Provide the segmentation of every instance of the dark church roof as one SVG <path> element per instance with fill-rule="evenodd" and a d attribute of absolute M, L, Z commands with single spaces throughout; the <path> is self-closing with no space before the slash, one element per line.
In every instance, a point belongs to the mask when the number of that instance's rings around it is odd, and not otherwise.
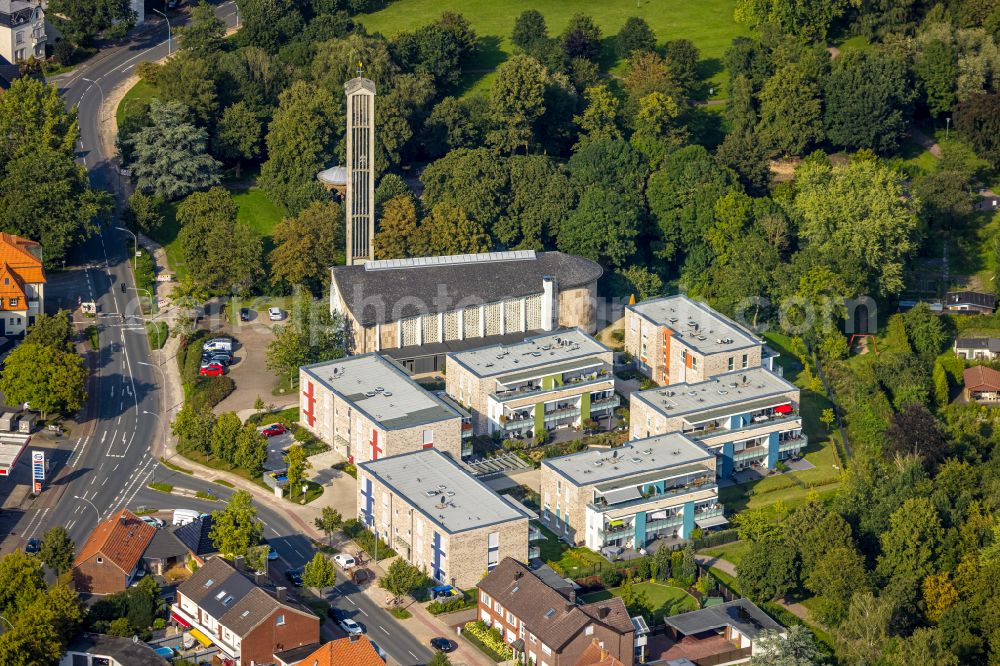
<path fill-rule="evenodd" d="M 597 263 L 585 258 L 558 252 L 518 251 L 369 262 L 365 265 L 339 266 L 332 269 L 333 280 L 340 295 L 356 320 L 364 327 L 425 314 L 442 312 L 543 293 L 543 277 L 553 277 L 559 290 L 584 286 L 596 282 L 604 272 Z"/>

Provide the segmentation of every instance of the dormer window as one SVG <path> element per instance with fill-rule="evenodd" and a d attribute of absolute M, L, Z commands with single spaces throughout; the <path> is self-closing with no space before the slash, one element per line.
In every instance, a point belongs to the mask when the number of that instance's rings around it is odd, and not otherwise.
<path fill-rule="evenodd" d="M 104 560 L 103 561 L 103 557 L 99 556 L 96 559 L 97 564 L 103 564 Z"/>
<path fill-rule="evenodd" d="M 18 305 L 19 299 L 17 298 L 10 298 L 9 300 L 9 304 L 11 308 L 19 306 Z"/>

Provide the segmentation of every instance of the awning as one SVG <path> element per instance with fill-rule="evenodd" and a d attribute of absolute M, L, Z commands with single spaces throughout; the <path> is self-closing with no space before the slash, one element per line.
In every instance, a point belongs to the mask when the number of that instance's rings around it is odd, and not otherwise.
<path fill-rule="evenodd" d="M 667 517 L 667 510 L 660 510 L 658 511 L 654 511 L 647 514 L 647 520 L 652 521 L 661 520 L 665 520 Z"/>
<path fill-rule="evenodd" d="M 695 521 L 697 527 L 705 529 L 724 525 L 729 523 L 728 519 L 721 515 Z"/>
<path fill-rule="evenodd" d="M 200 643 L 205 647 L 210 647 L 213 645 L 213 641 L 203 633 L 196 629 L 191 629 L 190 634 Z"/>
<path fill-rule="evenodd" d="M 608 521 L 608 526 L 611 527 L 617 527 L 623 525 L 624 521 L 623 519 L 613 519 Z"/>
<path fill-rule="evenodd" d="M 780 414 L 788 414 L 792 412 L 792 408 L 790 404 L 783 404 L 775 407 L 773 412 Z"/>
<path fill-rule="evenodd" d="M 191 624 L 179 615 L 176 613 L 171 613 L 171 619 L 185 628 L 191 628 Z"/>
<path fill-rule="evenodd" d="M 625 488 L 615 490 L 611 490 L 603 493 L 605 499 L 609 505 L 617 504 L 623 502 L 637 499 L 643 495 L 636 486 L 630 486 Z"/>

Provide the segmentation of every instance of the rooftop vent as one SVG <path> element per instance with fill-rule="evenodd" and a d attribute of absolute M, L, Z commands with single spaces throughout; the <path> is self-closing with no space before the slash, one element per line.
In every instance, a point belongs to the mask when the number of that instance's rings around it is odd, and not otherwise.
<path fill-rule="evenodd" d="M 387 397 L 393 396 L 391 395 L 393 394 L 389 391 L 383 391 L 383 395 Z"/>
<path fill-rule="evenodd" d="M 376 392 L 382 392 L 384 391 L 384 387 L 380 386 L 376 386 L 375 389 Z"/>
<path fill-rule="evenodd" d="M 555 608 L 551 608 L 546 611 L 545 616 L 546 619 L 551 619 L 555 613 Z"/>
<path fill-rule="evenodd" d="M 630 459 L 632 463 L 638 464 L 642 462 L 642 459 L 638 457 L 633 457 Z"/>
<path fill-rule="evenodd" d="M 679 453 L 681 453 L 680 449 L 676 449 L 672 451 L 671 454 L 676 456 L 681 454 Z"/>

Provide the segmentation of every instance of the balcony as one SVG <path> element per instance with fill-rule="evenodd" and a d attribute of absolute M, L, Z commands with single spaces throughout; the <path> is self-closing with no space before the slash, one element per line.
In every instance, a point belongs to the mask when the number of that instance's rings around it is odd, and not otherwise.
<path fill-rule="evenodd" d="M 564 418 L 579 417 L 581 413 L 580 407 L 570 406 L 555 409 L 544 413 L 544 420 L 547 422 Z"/>
<path fill-rule="evenodd" d="M 525 427 L 530 427 L 534 425 L 534 417 L 529 411 L 528 416 L 519 416 L 515 418 L 508 416 L 501 418 L 502 426 L 504 430 L 509 431 L 519 430 Z"/>
<path fill-rule="evenodd" d="M 222 653 L 233 659 L 239 659 L 241 650 L 222 639 L 218 632 L 212 631 L 198 620 L 196 615 L 192 615 L 184 610 L 176 603 L 170 607 L 171 614 L 176 616 L 188 624 L 191 628 L 196 629 L 210 639 L 215 646 L 219 648 Z"/>
<path fill-rule="evenodd" d="M 769 450 L 769 446 L 754 446 L 735 453 L 732 459 L 736 462 L 767 457 Z"/>
<path fill-rule="evenodd" d="M 620 398 L 615 394 L 614 396 L 594 401 L 592 401 L 590 406 L 591 412 L 600 411 L 606 409 L 612 409 L 617 408 L 620 404 Z"/>
<path fill-rule="evenodd" d="M 504 402 L 533 395 L 555 391 L 575 389 L 606 382 L 613 381 L 614 376 L 609 367 L 603 367 L 599 371 L 567 380 L 561 385 L 545 388 L 540 385 L 533 384 L 508 390 L 499 390 L 491 394 L 493 398 L 500 402 Z"/>
<path fill-rule="evenodd" d="M 714 436 L 724 432 L 730 432 L 735 434 L 741 432 L 749 432 L 765 426 L 775 425 L 785 422 L 800 422 L 801 416 L 794 410 L 791 414 L 777 414 L 759 421 L 752 421 L 745 425 L 732 429 L 724 427 L 718 423 L 712 426 L 696 430 L 685 420 L 685 426 L 682 430 L 683 434 L 687 435 L 696 439 Z"/>
<path fill-rule="evenodd" d="M 715 491 L 717 496 L 717 485 L 706 477 L 706 480 L 700 483 L 691 483 L 679 488 L 668 489 L 663 492 L 646 495 L 638 498 L 608 505 L 601 497 L 588 505 L 596 511 L 601 512 L 611 509 L 620 509 L 639 506 L 666 499 L 704 491 Z"/>
<path fill-rule="evenodd" d="M 473 429 L 473 424 L 470 422 L 463 422 L 461 428 L 461 437 L 464 439 L 468 438 L 472 438 L 474 434 Z"/>
<path fill-rule="evenodd" d="M 801 449 L 806 447 L 808 444 L 808 437 L 804 434 L 802 434 L 793 438 L 782 440 L 779 445 L 779 451 L 783 452 Z"/>

